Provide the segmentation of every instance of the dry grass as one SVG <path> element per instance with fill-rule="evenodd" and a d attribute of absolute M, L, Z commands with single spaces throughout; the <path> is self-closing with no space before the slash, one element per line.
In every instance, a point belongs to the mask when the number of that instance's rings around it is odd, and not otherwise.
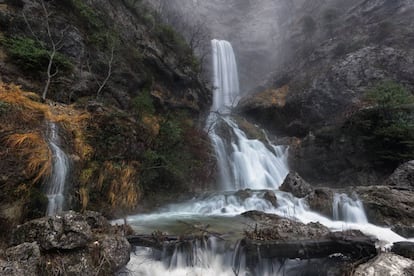
<path fill-rule="evenodd" d="M 115 164 L 109 161 L 106 161 L 103 167 L 100 171 L 97 184 L 97 188 L 106 192 L 108 202 L 114 207 L 119 207 L 129 209 L 136 206 L 141 196 L 141 194 L 138 183 L 138 176 L 135 168 L 137 164 L 123 162 L 120 164 Z"/>
<path fill-rule="evenodd" d="M 147 130 L 151 137 L 157 137 L 160 131 L 160 121 L 158 117 L 150 115 L 144 115 L 142 119 L 142 123 L 145 129 L 146 130 Z"/>
<path fill-rule="evenodd" d="M 86 210 L 89 203 L 89 192 L 87 188 L 86 187 L 82 187 L 79 189 L 80 203 L 81 201 L 82 211 L 84 211 Z"/>
<path fill-rule="evenodd" d="M 33 132 L 26 133 L 18 133 L 12 134 L 6 137 L 5 142 L 12 150 L 16 152 L 19 157 L 26 165 L 25 173 L 27 177 L 33 179 L 33 183 L 36 183 L 40 180 L 50 175 L 52 166 L 52 153 L 47 143 L 43 137 L 39 133 Z"/>
<path fill-rule="evenodd" d="M 3 140 L 9 149 L 16 152 L 17 155 L 25 165 L 26 170 L 24 174 L 28 177 L 33 178 L 33 182 L 37 182 L 46 176 L 50 174 L 52 163 L 52 155 L 47 143 L 42 135 L 45 131 L 45 121 L 58 123 L 66 132 L 69 136 L 66 140 L 71 142 L 68 146 L 74 147 L 71 151 L 77 154 L 81 160 L 87 160 L 93 154 L 93 148 L 86 143 L 84 131 L 90 118 L 89 113 L 77 110 L 72 106 L 49 102 L 45 103 L 40 102 L 40 97 L 36 94 L 32 92 L 23 91 L 18 85 L 10 84 L 0 83 L 0 101 L 9 105 L 10 109 L 2 117 L 2 122 L 0 122 L 0 132 L 9 134 Z"/>

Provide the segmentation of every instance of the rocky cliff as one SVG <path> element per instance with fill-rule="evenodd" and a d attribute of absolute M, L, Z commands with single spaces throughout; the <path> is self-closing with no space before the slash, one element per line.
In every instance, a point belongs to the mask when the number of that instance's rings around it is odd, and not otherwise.
<path fill-rule="evenodd" d="M 414 87 L 414 53 L 411 46 L 414 40 L 412 16 L 414 12 L 414 4 L 410 1 L 387 1 L 353 1 L 345 3 L 320 1 L 311 5 L 304 3 L 296 14 L 299 16 L 282 25 L 287 35 L 281 43 L 281 50 L 286 56 L 271 78 L 252 95 L 242 100 L 239 106 L 241 111 L 279 135 L 300 137 L 292 148 L 292 167 L 312 182 L 333 185 L 366 184 L 374 184 L 402 162 L 412 159 L 414 155 L 413 146 L 401 146 L 400 142 L 406 145 L 411 144 L 413 139 L 413 127 L 408 125 L 413 113 L 410 97 Z M 407 97 L 382 122 L 375 110 L 377 106 L 366 95 L 373 90 L 394 93 L 392 89 L 382 89 L 386 81 L 397 90 L 404 89 Z M 384 135 L 385 131 L 396 125 L 389 124 L 385 126 L 384 121 L 391 121 L 403 113 L 407 125 L 398 129 L 399 134 Z M 392 162 L 381 161 L 388 149 L 397 155 L 401 152 L 405 152 L 406 156 Z M 361 121 L 370 124 L 362 126 Z M 378 165 L 379 170 L 372 168 Z"/>
<path fill-rule="evenodd" d="M 63 149 L 70 158 L 66 208 L 99 210 L 110 216 L 118 216 L 137 207 L 145 199 L 162 196 L 164 192 L 179 194 L 203 189 L 212 182 L 214 162 L 210 154 L 207 135 L 202 131 L 202 119 L 210 104 L 211 94 L 200 78 L 200 63 L 182 37 L 162 21 L 160 16 L 141 1 L 66 0 L 62 1 L 11 0 L 0 3 L 0 153 L 2 157 L 0 161 L 0 215 L 2 225 L 43 216 L 47 199 L 43 194 L 45 179 L 50 175 L 53 158 L 48 141 L 47 123 L 57 123 Z"/>

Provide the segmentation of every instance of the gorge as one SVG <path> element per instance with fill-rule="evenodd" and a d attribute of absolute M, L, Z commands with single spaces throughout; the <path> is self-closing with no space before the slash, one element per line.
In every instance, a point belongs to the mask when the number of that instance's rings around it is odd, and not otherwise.
<path fill-rule="evenodd" d="M 207 127 L 211 132 L 210 137 L 214 146 L 219 165 L 220 179 L 220 190 L 224 191 L 196 198 L 188 202 L 178 203 L 162 208 L 157 213 L 131 216 L 127 218 L 128 223 L 139 233 L 156 229 L 171 234 L 183 235 L 181 231 L 190 225 L 208 226 L 205 233 L 219 233 L 206 240 L 196 240 L 188 245 L 178 246 L 171 252 L 143 247 L 137 247 L 126 270 L 139 275 L 185 275 L 189 274 L 212 275 L 280 275 L 293 275 L 312 273 L 325 274 L 327 268 L 311 269 L 310 261 L 289 260 L 286 262 L 281 258 L 268 259 L 259 257 L 259 262 L 253 265 L 245 262 L 247 258 L 238 239 L 242 237 L 249 220 L 243 220 L 241 215 L 248 211 L 258 211 L 277 215 L 283 218 L 304 223 L 321 223 L 333 231 L 344 231 L 350 229 L 357 229 L 368 235 L 373 235 L 388 246 L 392 243 L 407 240 L 388 229 L 368 223 L 361 201 L 357 199 L 352 199 L 345 194 L 335 194 L 332 207 L 333 211 L 333 221 L 310 210 L 305 199 L 296 198 L 292 194 L 282 192 L 278 189 L 288 173 L 287 162 L 287 149 L 282 146 L 274 146 L 268 140 L 266 145 L 260 141 L 248 139 L 244 133 L 231 118 L 231 110 L 238 95 L 237 68 L 231 45 L 226 41 L 212 40 L 215 91 L 213 101 L 212 112 L 207 120 Z M 219 128 L 229 128 L 230 137 L 223 137 L 218 134 Z M 274 202 L 264 195 L 269 193 L 274 195 Z M 245 194 L 239 192 L 245 188 Z M 224 227 L 231 224 L 233 227 Z"/>
<path fill-rule="evenodd" d="M 61 0 L 4 0 L 0 5 L 0 275 L 413 275 L 414 221 L 414 51 L 414 3 L 409 0 L 313 0 L 210 0 Z"/>

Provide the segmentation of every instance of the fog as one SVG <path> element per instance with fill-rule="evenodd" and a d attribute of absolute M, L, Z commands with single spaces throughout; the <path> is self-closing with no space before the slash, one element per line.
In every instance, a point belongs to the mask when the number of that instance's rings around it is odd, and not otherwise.
<path fill-rule="evenodd" d="M 354 5 L 370 2 L 361 0 L 226 0 L 149 0 L 163 15 L 165 20 L 176 27 L 185 36 L 190 30 L 183 28 L 183 25 L 192 26 L 202 23 L 206 30 L 202 50 L 198 51 L 199 55 L 205 57 L 206 71 L 205 77 L 208 78 L 209 56 L 205 56 L 209 51 L 209 41 L 214 38 L 227 40 L 231 42 L 235 51 L 239 69 L 241 88 L 243 94 L 257 87 L 263 85 L 275 71 L 281 71 L 286 66 L 286 62 L 301 62 L 295 60 L 300 52 L 306 52 L 306 46 L 320 40 L 329 38 L 329 28 L 325 25 L 331 11 L 331 20 L 335 20 L 340 16 L 344 18 Z M 306 20 L 313 21 L 316 30 L 312 30 Z M 312 32 L 311 36 L 305 32 Z"/>

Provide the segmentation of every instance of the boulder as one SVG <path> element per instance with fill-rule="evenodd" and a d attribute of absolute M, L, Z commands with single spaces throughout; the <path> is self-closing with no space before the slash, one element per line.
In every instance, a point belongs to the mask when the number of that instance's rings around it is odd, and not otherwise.
<path fill-rule="evenodd" d="M 316 188 L 313 192 L 306 197 L 308 204 L 311 209 L 324 215 L 331 218 L 333 217 L 333 210 L 332 206 L 333 202 L 333 198 L 334 194 L 332 190 L 328 188 Z"/>
<path fill-rule="evenodd" d="M 358 187 L 354 190 L 359 196 L 364 205 L 367 216 L 372 223 L 387 226 L 391 226 L 397 229 L 399 228 L 408 230 L 412 227 L 414 227 L 414 191 L 396 189 L 389 186 L 370 186 L 368 187 Z"/>
<path fill-rule="evenodd" d="M 277 205 L 277 198 L 274 192 L 269 190 L 264 193 L 263 198 L 264 199 L 268 201 L 275 207 L 277 207 L 278 203 Z"/>
<path fill-rule="evenodd" d="M 305 224 L 285 218 L 279 216 L 274 214 L 269 214 L 258 211 L 249 211 L 242 214 L 242 216 L 252 219 L 258 226 L 257 228 L 250 232 L 246 232 L 247 237 L 251 239 L 268 240 L 298 240 L 317 239 L 326 235 L 330 232 L 328 228 L 319 223 L 311 223 Z"/>
<path fill-rule="evenodd" d="M 414 260 L 414 242 L 397 242 L 393 244 L 392 249 L 391 251 L 394 253 L 407 258 Z"/>
<path fill-rule="evenodd" d="M 27 242 L 32 242 L 37 241 L 43 250 L 62 249 L 64 250 L 85 247 L 92 239 L 92 235 L 91 228 L 85 219 L 85 217 L 72 211 L 70 211 L 62 214 L 62 215 L 50 217 L 45 217 L 33 220 L 17 227 L 17 229 L 13 232 L 12 243 L 15 245 Z"/>
<path fill-rule="evenodd" d="M 392 227 L 391 230 L 402 236 L 406 238 L 414 238 L 414 226 L 398 225 L 396 225 Z"/>
<path fill-rule="evenodd" d="M 243 189 L 245 190 L 238 190 L 235 194 L 235 196 L 239 197 L 240 199 L 244 201 L 245 200 L 253 195 L 252 190 L 248 189 Z"/>
<path fill-rule="evenodd" d="M 283 183 L 280 188 L 281 191 L 289 192 L 293 194 L 293 195 L 297 197 L 302 198 L 310 194 L 313 190 L 313 189 L 309 183 L 308 183 L 303 179 L 301 177 L 298 173 L 294 172 L 290 172 L 286 177 Z"/>
<path fill-rule="evenodd" d="M 32 276 L 36 275 L 36 269 L 40 263 L 41 254 L 40 253 L 40 249 L 37 243 L 33 242 L 34 243 L 24 243 L 14 247 L 8 248 L 5 253 L 7 261 L 0 260 L 0 275 L 23 275 Z"/>
<path fill-rule="evenodd" d="M 99 213 L 87 211 L 83 214 L 69 211 L 56 216 L 42 218 L 30 221 L 17 227 L 12 236 L 12 243 L 18 246 L 7 249 L 5 253 L 8 261 L 0 261 L 0 273 L 6 271 L 4 275 L 54 275 L 62 273 L 66 275 L 113 275 L 129 262 L 131 247 L 127 239 L 123 236 L 123 232 L 119 227 L 113 226 Z"/>
<path fill-rule="evenodd" d="M 385 185 L 411 189 L 414 189 L 414 160 L 405 163 L 398 167 L 389 178 L 385 181 Z"/>
<path fill-rule="evenodd" d="M 410 259 L 390 253 L 382 253 L 375 258 L 371 260 L 364 264 L 359 265 L 356 269 L 353 275 L 356 276 L 371 276 L 384 275 L 401 276 L 403 275 L 408 276 L 413 275 L 408 272 L 414 265 L 414 261 Z"/>

